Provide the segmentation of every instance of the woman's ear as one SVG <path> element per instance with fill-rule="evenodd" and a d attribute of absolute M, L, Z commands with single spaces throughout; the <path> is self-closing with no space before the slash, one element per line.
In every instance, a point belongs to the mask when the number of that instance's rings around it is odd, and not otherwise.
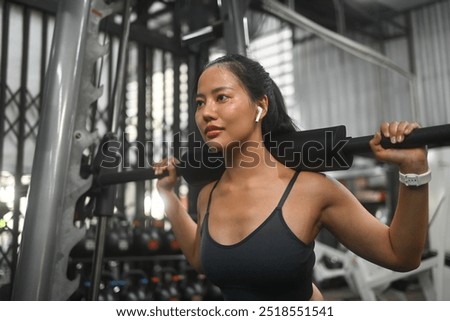
<path fill-rule="evenodd" d="M 267 95 L 264 95 L 261 99 L 257 101 L 257 108 L 258 110 L 257 114 L 257 118 L 256 122 L 259 122 L 263 116 L 264 117 L 267 113 L 268 107 L 268 99 Z"/>
<path fill-rule="evenodd" d="M 261 117 L 264 110 L 261 106 L 257 106 L 257 115 L 255 121 L 257 123 L 259 122 Z"/>

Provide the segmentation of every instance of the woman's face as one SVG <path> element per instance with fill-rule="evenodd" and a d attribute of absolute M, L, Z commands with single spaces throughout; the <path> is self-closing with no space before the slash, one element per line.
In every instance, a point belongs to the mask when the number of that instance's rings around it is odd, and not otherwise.
<path fill-rule="evenodd" d="M 261 142 L 262 136 L 260 125 L 255 120 L 257 113 L 257 105 L 253 102 L 237 77 L 224 66 L 215 65 L 206 69 L 199 78 L 196 99 L 196 108 L 195 120 L 201 134 L 208 146 L 223 150 L 239 145 L 239 143 L 252 141 Z"/>

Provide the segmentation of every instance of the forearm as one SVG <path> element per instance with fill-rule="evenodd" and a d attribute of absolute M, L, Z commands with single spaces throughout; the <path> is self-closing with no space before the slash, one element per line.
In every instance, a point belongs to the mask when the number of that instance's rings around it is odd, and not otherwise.
<path fill-rule="evenodd" d="M 413 266 L 420 264 L 421 255 L 426 241 L 428 230 L 428 184 L 417 187 L 410 187 L 400 184 L 397 207 L 390 228 L 390 238 L 393 249 L 396 255 L 401 261 Z M 401 169 L 402 172 L 410 172 L 421 173 L 427 170 L 427 166 L 425 165 L 418 169 Z"/>
<path fill-rule="evenodd" d="M 188 213 L 180 201 L 177 195 L 172 191 L 160 191 L 160 194 L 163 200 L 165 207 L 165 213 L 172 226 L 172 229 L 183 253 L 188 261 L 194 268 L 198 268 L 199 262 L 196 243 L 197 225 Z"/>

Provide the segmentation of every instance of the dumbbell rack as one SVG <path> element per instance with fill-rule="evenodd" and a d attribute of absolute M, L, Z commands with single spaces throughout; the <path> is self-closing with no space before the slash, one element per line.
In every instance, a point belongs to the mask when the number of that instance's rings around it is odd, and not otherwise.
<path fill-rule="evenodd" d="M 197 273 L 186 260 L 185 256 L 180 252 L 171 230 L 161 228 L 163 221 L 155 221 L 160 228 L 159 235 L 154 234 L 151 239 L 152 228 L 148 226 L 144 227 L 148 233 L 142 238 L 141 230 L 126 223 L 115 225 L 114 230 L 109 230 L 107 239 L 105 243 L 105 255 L 103 259 L 102 274 L 98 296 L 98 300 L 118 301 L 134 301 L 147 300 L 159 301 L 176 300 L 222 300 L 220 291 L 201 274 Z M 68 272 L 69 278 L 79 277 L 80 281 L 79 287 L 68 300 L 89 300 L 93 284 L 92 279 L 92 271 L 95 240 L 95 224 L 89 228 L 85 238 L 76 245 L 71 253 Z"/>

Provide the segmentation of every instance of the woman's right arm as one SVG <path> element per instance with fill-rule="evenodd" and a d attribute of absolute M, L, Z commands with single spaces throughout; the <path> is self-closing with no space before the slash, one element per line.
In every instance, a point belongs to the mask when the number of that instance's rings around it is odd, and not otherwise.
<path fill-rule="evenodd" d="M 165 206 L 165 213 L 171 224 L 173 231 L 183 253 L 191 266 L 199 272 L 201 272 L 200 253 L 200 229 L 198 224 L 193 220 L 180 201 L 174 190 L 174 188 L 178 180 L 175 168 L 176 159 L 167 159 L 158 163 L 153 166 L 156 175 L 161 175 L 164 171 L 168 171 L 169 175 L 159 178 L 157 184 L 157 188 Z M 200 216 L 198 220 L 200 223 Z"/>

